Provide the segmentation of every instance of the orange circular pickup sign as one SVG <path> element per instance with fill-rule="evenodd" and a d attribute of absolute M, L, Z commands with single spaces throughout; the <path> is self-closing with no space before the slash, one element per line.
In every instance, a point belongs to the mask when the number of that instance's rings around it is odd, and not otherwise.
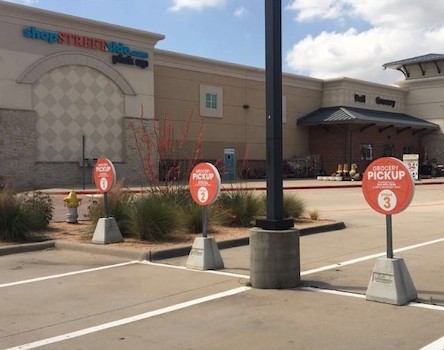
<path fill-rule="evenodd" d="M 191 172 L 189 180 L 189 187 L 191 195 L 194 201 L 201 206 L 205 206 L 213 203 L 217 198 L 220 192 L 221 182 L 220 175 L 217 169 L 213 164 L 209 163 L 200 163 L 195 166 Z"/>
<path fill-rule="evenodd" d="M 116 176 L 115 169 L 113 163 L 109 159 L 105 158 L 99 158 L 96 163 L 94 167 L 94 171 L 93 173 L 94 177 L 94 181 L 97 188 L 101 193 L 107 193 L 113 187 Z"/>
<path fill-rule="evenodd" d="M 410 204 L 414 194 L 414 182 L 411 174 L 402 161 L 392 157 L 383 157 L 374 161 L 367 167 L 362 180 L 362 190 L 365 198 L 369 205 L 376 211 L 382 214 L 389 215 L 396 214 L 406 209 Z"/>

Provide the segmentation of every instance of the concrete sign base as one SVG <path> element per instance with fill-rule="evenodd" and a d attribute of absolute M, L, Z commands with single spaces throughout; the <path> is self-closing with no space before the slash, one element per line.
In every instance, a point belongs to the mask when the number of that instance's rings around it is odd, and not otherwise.
<path fill-rule="evenodd" d="M 250 229 L 250 283 L 254 288 L 271 289 L 281 289 L 297 287 L 300 283 L 300 263 L 299 232 L 297 229 L 281 230 L 266 230 L 257 227 Z"/>
<path fill-rule="evenodd" d="M 417 292 L 413 282 L 403 259 L 398 257 L 392 258 L 379 258 L 376 263 L 366 292 L 366 299 L 373 301 L 398 305 L 402 305 L 414 300 L 417 298 Z"/>
<path fill-rule="evenodd" d="M 106 218 L 100 218 L 97 223 L 93 236 L 92 243 L 100 244 L 104 244 L 122 242 L 123 240 L 120 230 L 115 219 L 111 217 Z"/>
<path fill-rule="evenodd" d="M 186 263 L 186 267 L 190 269 L 203 270 L 212 270 L 224 268 L 224 264 L 221 256 L 216 242 L 213 238 L 203 237 L 199 237 L 195 239 L 195 240 Z"/>

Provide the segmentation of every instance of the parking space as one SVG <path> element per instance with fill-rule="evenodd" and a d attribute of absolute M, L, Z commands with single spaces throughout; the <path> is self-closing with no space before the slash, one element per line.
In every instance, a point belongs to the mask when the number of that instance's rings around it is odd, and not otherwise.
<path fill-rule="evenodd" d="M 405 212 L 394 217 L 393 226 L 395 255 L 403 257 L 418 291 L 419 301 L 404 307 L 366 301 L 364 295 L 376 258 L 385 254 L 385 222 L 382 215 L 374 213 L 358 200 L 359 189 L 341 189 L 341 201 L 336 201 L 338 190 L 315 190 L 300 193 L 308 205 L 316 204 L 322 216 L 345 221 L 347 229 L 301 237 L 301 273 L 303 286 L 292 290 L 259 290 L 248 287 L 249 265 L 249 246 L 220 250 L 226 268 L 219 271 L 193 271 L 184 268 L 186 257 L 173 258 L 153 263 L 65 249 L 55 249 L 0 257 L 0 306 L 2 313 L 0 320 L 0 349 L 41 349 L 147 349 L 384 349 L 444 349 L 444 230 L 437 219 L 442 216 L 444 201 L 440 199 L 444 191 L 442 186 L 418 187 L 414 202 Z M 325 200 L 318 201 L 321 192 Z"/>

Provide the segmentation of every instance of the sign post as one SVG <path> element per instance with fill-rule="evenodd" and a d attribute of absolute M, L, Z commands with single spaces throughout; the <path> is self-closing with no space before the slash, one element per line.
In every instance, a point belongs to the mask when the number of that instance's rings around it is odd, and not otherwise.
<path fill-rule="evenodd" d="M 406 209 L 410 204 L 414 195 L 414 185 L 413 178 L 407 167 L 400 160 L 390 157 L 384 157 L 376 160 L 369 165 L 366 170 L 362 182 L 362 189 L 365 199 L 372 209 L 386 216 L 387 255 L 386 258 L 379 258 L 376 263 L 366 293 L 366 299 L 393 304 L 401 305 L 417 298 L 417 292 L 403 259 L 399 257 L 394 257 L 393 252 L 392 223 L 392 215 L 399 213 Z"/>
<path fill-rule="evenodd" d="M 190 174 L 189 181 L 189 187 L 190 193 L 193 199 L 198 205 L 202 206 L 202 237 L 196 238 L 188 258 L 186 265 L 187 268 L 202 270 L 216 269 L 223 268 L 224 264 L 218 249 L 217 244 L 213 238 L 208 238 L 208 206 L 216 200 L 220 192 L 221 182 L 220 175 L 216 167 L 210 163 L 200 163 L 194 167 Z"/>
<path fill-rule="evenodd" d="M 100 218 L 97 223 L 93 236 L 92 243 L 103 244 L 114 243 L 124 241 L 116 221 L 113 217 L 109 217 L 108 193 L 114 186 L 116 175 L 115 169 L 113 164 L 108 158 L 99 158 L 94 166 L 93 175 L 95 184 L 98 191 L 104 195 L 104 218 Z"/>

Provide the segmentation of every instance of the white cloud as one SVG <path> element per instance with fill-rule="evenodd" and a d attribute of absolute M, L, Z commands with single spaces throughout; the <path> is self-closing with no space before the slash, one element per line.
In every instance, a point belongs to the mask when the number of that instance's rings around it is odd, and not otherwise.
<path fill-rule="evenodd" d="M 200 11 L 204 9 L 204 8 L 213 7 L 218 7 L 222 6 L 226 4 L 227 0 L 173 0 L 173 3 L 169 10 L 174 11 L 179 11 L 186 8 Z"/>
<path fill-rule="evenodd" d="M 296 20 L 299 21 L 309 21 L 316 18 L 325 19 L 337 18 L 341 15 L 342 7 L 341 3 L 335 0 L 324 0 L 320 1 L 306 0 L 298 0 L 293 2 L 286 8 L 288 9 L 296 11 L 297 15 Z"/>
<path fill-rule="evenodd" d="M 234 16 L 239 17 L 241 17 L 245 15 L 246 14 L 246 10 L 245 7 L 242 6 L 237 8 L 236 9 L 234 12 Z"/>
<path fill-rule="evenodd" d="M 398 72 L 386 71 L 382 70 L 382 64 L 392 61 L 432 53 L 442 53 L 444 46 L 444 24 L 440 15 L 444 12 L 444 2 L 438 2 L 430 0 L 386 0 L 382 1 L 374 0 L 328 0 L 317 2 L 306 0 L 295 0 L 286 8 L 296 11 L 296 20 L 300 22 L 307 21 L 338 20 L 343 24 L 350 20 L 367 22 L 371 29 L 359 32 L 352 28 L 346 28 L 342 31 L 334 32 L 323 32 L 315 37 L 308 35 L 302 40 L 294 44 L 291 50 L 286 54 L 286 62 L 289 67 L 298 73 L 305 74 L 321 78 L 328 78 L 344 76 L 390 84 L 404 76 Z M 338 30 L 344 27 L 338 25 Z"/>

